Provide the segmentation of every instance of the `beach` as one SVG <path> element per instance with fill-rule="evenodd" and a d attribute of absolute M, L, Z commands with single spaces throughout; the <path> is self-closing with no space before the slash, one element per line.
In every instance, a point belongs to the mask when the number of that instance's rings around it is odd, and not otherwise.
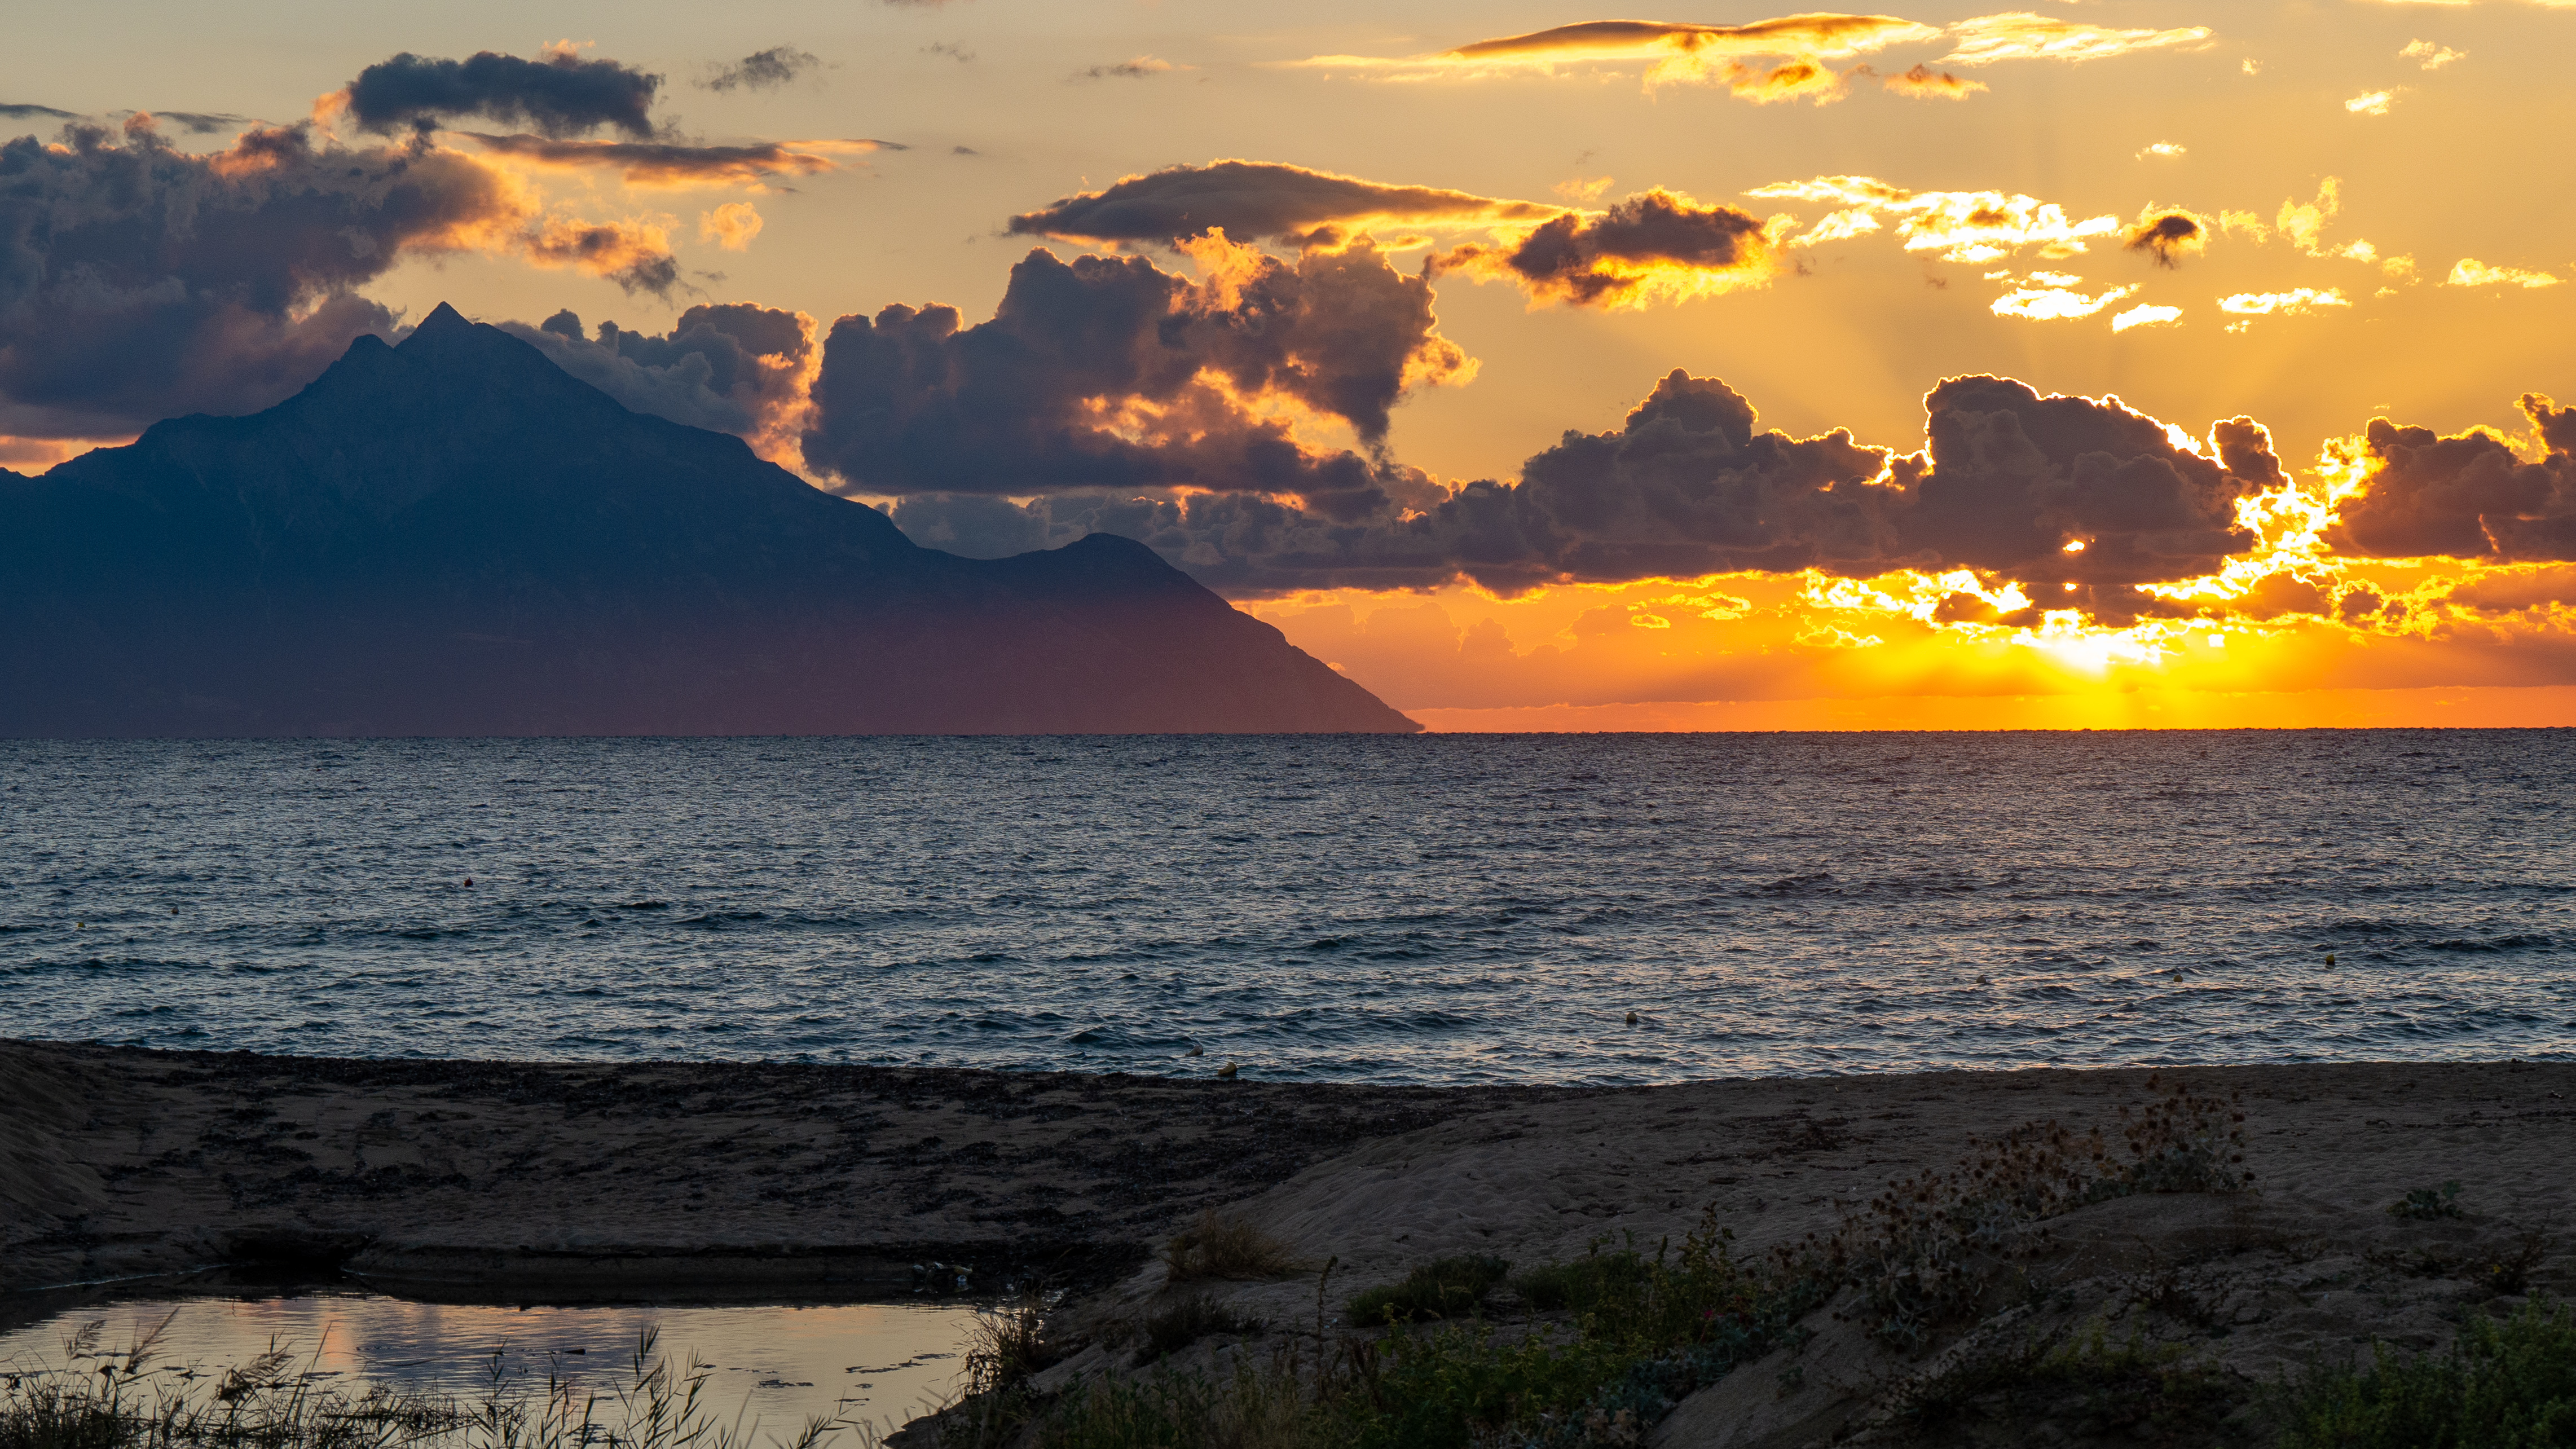
<path fill-rule="evenodd" d="M 352 1061 L 12 1042 L 0 1046 L 6 1181 L 0 1252 L 10 1290 L 228 1265 L 344 1272 L 391 1293 L 478 1300 L 867 1296 L 921 1287 L 925 1270 L 994 1295 L 1042 1282 L 1060 1290 L 1069 1351 L 1052 1381 L 1125 1370 L 1121 1330 L 1173 1292 L 1157 1246 L 1209 1209 L 1254 1224 L 1311 1265 L 1332 1262 L 1334 1295 L 1397 1280 L 1422 1262 L 1469 1252 L 1526 1264 L 1574 1259 L 1598 1241 L 1674 1242 L 1711 1216 L 1746 1258 L 1845 1221 L 1894 1179 L 1951 1166 L 2025 1122 L 2110 1129 L 2177 1083 L 2243 1111 L 2244 1191 L 2149 1193 L 2084 1206 L 2051 1224 L 2051 1245 L 2019 1265 L 2072 1293 L 2057 1311 L 2117 1314 L 2114 1288 L 2148 1269 L 2191 1277 L 2205 1337 L 2249 1381 L 2382 1339 L 2419 1349 L 2447 1341 L 2465 1303 L 2497 1298 L 2494 1263 L 2518 1260 L 2518 1293 L 2560 1285 L 2570 1262 L 2558 1240 L 2576 1207 L 2576 1066 L 2526 1063 L 2297 1065 L 2166 1070 L 1973 1072 L 1733 1080 L 1618 1089 L 1380 1087 L 840 1066 Z M 1742 1426 L 1852 1420 L 1893 1375 L 1925 1361 L 1834 1330 L 1819 1317 L 1818 1369 L 1791 1395 L 1746 1370 L 1681 1404 L 1656 1443 L 1768 1443 Z M 1311 1274 L 1204 1288 L 1287 1335 L 1322 1328 Z M 2390 1208 L 2457 1183 L 2423 1222 Z M 1709 1407 L 1759 1381 L 1761 1413 Z"/>

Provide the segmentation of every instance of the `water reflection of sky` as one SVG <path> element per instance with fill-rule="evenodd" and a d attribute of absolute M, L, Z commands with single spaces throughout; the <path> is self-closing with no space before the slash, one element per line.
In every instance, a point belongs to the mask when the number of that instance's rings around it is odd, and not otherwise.
<path fill-rule="evenodd" d="M 154 1360 L 167 1367 L 217 1371 L 245 1364 L 274 1347 L 292 1352 L 306 1371 L 356 1395 L 375 1382 L 415 1391 L 480 1398 L 495 1377 L 542 1391 L 550 1372 L 606 1397 L 628 1379 L 640 1333 L 652 1327 L 675 1363 L 694 1355 L 711 1367 L 706 1391 L 715 1421 L 758 1428 L 757 1439 L 791 1438 L 809 1416 L 826 1416 L 844 1424 L 898 1425 L 949 1392 L 959 1377 L 973 1308 L 949 1304 L 518 1307 L 421 1303 L 371 1294 L 334 1292 L 271 1298 L 200 1297 L 122 1300 L 76 1306 L 0 1335 L 0 1368 L 24 1370 L 62 1362 L 64 1340 L 90 1321 L 105 1321 L 102 1349 L 120 1351 L 168 1317 Z"/>

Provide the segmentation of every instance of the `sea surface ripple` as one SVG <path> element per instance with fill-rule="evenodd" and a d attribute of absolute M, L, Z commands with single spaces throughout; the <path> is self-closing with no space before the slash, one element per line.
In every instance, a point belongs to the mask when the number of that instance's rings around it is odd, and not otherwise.
<path fill-rule="evenodd" d="M 1943 1067 L 2576 1056 L 2576 853 L 2565 803 L 2576 780 L 2576 730 L 2015 734 L 182 742 L 0 742 L 0 1034 L 188 1048 L 388 1057 L 776 1059 L 1206 1074 L 1228 1059 L 1262 1079 L 1630 1084 L 1709 1077 Z"/>

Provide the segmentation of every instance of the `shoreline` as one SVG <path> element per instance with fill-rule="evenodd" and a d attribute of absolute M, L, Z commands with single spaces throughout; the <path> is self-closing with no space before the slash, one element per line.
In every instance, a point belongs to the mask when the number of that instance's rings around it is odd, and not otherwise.
<path fill-rule="evenodd" d="M 1251 1338 L 1190 1343 L 1153 1370 L 1220 1374 L 1329 1333 L 1321 1267 L 1335 1296 L 1394 1283 L 1426 1263 L 1471 1254 L 1525 1266 L 1572 1262 L 1605 1243 L 1653 1247 L 1715 1223 L 1746 1262 L 1853 1219 L 1896 1178 L 1950 1170 L 2012 1128 L 2041 1121 L 2106 1132 L 2177 1085 L 2240 1107 L 2248 1192 L 2155 1192 L 2084 1206 L 2053 1220 L 2038 1256 L 1998 1265 L 1985 1316 L 1918 1353 L 1894 1353 L 1828 1308 L 1811 1317 L 1791 1361 L 1755 1363 L 1680 1400 L 1647 1443 L 1787 1449 L 1858 1424 L 1983 1335 L 2111 1331 L 2191 1356 L 2235 1402 L 2304 1365 L 2351 1360 L 2381 1340 L 2417 1352 L 2447 1344 L 2470 1315 L 2576 1288 L 2576 1064 L 2508 1061 L 1925 1073 L 1598 1088 L 1380 1087 L 842 1066 L 361 1061 L 0 1040 L 0 1290 L 31 1306 L 41 1284 L 214 1265 L 255 1273 L 336 1273 L 398 1297 L 471 1302 L 868 1301 L 910 1295 L 927 1265 L 970 1298 L 1042 1283 L 1057 1299 L 1063 1358 L 1031 1382 L 1041 1392 L 1142 1371 L 1130 1351 L 1146 1323 L 1192 1299 L 1256 1326 Z M 1256 1228 L 1300 1266 L 1271 1280 L 1175 1283 L 1155 1248 L 1206 1209 Z M 2458 1208 L 2421 1221 L 2393 1206 L 2453 1183 Z"/>

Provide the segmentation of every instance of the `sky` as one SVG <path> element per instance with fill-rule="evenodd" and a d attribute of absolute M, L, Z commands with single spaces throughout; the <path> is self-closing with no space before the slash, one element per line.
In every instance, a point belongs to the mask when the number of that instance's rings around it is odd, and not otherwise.
<path fill-rule="evenodd" d="M 2576 32 L 2576 4 L 2048 0 L 1844 13 L 1587 10 L 1559 3 L 888 0 L 649 4 L 207 7 L 109 2 L 14 27 L 1 72 L 0 193 L 0 466 L 28 473 L 181 412 L 252 412 L 306 384 L 362 331 L 396 338 L 440 301 L 513 330 L 631 406 L 730 432 L 821 487 L 885 507 L 917 542 L 985 556 L 1127 533 L 1436 730 L 2576 724 L 2576 412 L 2576 197 L 2555 174 L 2576 103 L 2556 72 Z"/>

